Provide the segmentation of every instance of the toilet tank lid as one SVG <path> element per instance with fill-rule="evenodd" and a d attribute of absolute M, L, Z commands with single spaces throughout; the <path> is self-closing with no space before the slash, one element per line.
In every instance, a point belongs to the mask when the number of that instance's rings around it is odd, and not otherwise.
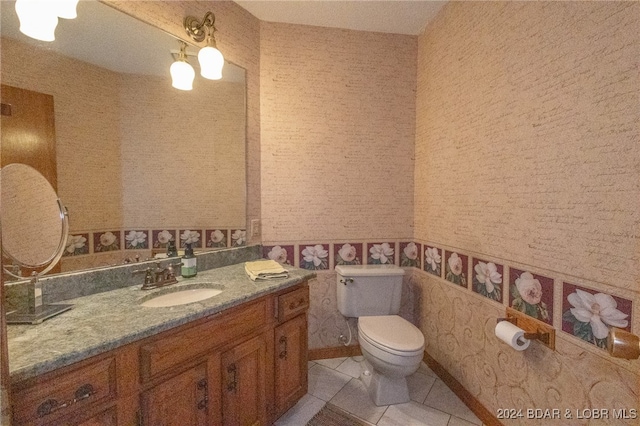
<path fill-rule="evenodd" d="M 405 275 L 405 270 L 394 265 L 339 265 L 334 268 L 338 274 L 342 276 L 392 276 Z"/>

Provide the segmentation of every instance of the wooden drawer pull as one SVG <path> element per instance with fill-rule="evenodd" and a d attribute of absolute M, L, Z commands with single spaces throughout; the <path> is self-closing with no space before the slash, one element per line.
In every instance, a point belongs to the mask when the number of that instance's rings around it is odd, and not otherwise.
<path fill-rule="evenodd" d="M 85 384 L 76 390 L 74 397 L 73 403 L 75 403 L 88 398 L 97 393 L 91 384 Z"/>
<path fill-rule="evenodd" d="M 227 391 L 236 393 L 237 387 L 237 369 L 235 364 L 231 364 L 227 369 L 227 371 L 233 378 L 227 385 Z"/>
<path fill-rule="evenodd" d="M 287 357 L 287 337 L 285 336 L 281 336 L 279 340 L 280 345 L 285 349 L 280 350 L 282 351 L 279 354 L 279 358 L 282 359 L 286 359 Z"/>
<path fill-rule="evenodd" d="M 44 417 L 78 402 L 88 398 L 95 394 L 96 392 L 91 384 L 85 384 L 78 388 L 74 394 L 74 399 L 60 403 L 54 399 L 48 399 L 39 405 L 37 409 L 37 414 L 39 418 Z"/>
<path fill-rule="evenodd" d="M 197 388 L 199 391 L 203 391 L 204 394 L 203 399 L 198 402 L 197 407 L 198 410 L 206 409 L 208 404 L 208 384 L 206 379 L 201 379 L 197 384 Z"/>
<path fill-rule="evenodd" d="M 38 406 L 37 410 L 37 414 L 39 418 L 41 418 L 51 414 L 58 410 L 66 407 L 69 405 L 67 401 L 61 404 L 55 399 L 48 399 Z"/>
<path fill-rule="evenodd" d="M 306 304 L 306 300 L 305 298 L 301 298 L 296 302 L 291 302 L 289 305 L 289 309 L 293 310 Z"/>

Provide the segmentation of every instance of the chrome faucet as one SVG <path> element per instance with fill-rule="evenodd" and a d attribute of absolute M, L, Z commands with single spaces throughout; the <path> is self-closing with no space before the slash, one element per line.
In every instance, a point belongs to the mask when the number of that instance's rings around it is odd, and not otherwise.
<path fill-rule="evenodd" d="M 182 265 L 182 263 L 178 263 L 170 264 L 165 267 L 161 266 L 160 262 L 155 262 L 155 268 L 149 267 L 145 269 L 141 270 L 132 271 L 132 275 L 145 273 L 144 285 L 140 288 L 143 290 L 149 290 L 177 283 L 176 274 L 175 276 L 174 268 Z"/>

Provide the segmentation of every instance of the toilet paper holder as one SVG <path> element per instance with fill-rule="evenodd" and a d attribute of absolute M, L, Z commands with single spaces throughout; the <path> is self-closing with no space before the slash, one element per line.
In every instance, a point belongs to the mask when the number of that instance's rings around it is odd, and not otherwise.
<path fill-rule="evenodd" d="M 496 322 L 504 321 L 508 321 L 525 331 L 524 338 L 531 340 L 537 340 L 552 350 L 555 350 L 555 329 L 550 325 L 529 316 L 521 312 L 507 306 L 506 311 L 506 316 L 503 318 L 498 318 Z"/>

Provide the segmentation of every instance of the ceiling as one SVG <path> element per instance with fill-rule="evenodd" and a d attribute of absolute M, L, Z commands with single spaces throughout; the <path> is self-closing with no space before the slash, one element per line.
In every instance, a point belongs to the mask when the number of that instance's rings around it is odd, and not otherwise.
<path fill-rule="evenodd" d="M 338 0 L 329 1 L 321 0 L 288 1 L 273 0 L 235 0 L 235 2 L 259 19 L 265 21 L 309 25 L 367 31 L 413 35 L 417 35 L 421 33 L 429 22 L 434 18 L 446 1 L 417 0 L 410 1 L 392 0 L 379 1 L 369 0 L 346 1 Z"/>

